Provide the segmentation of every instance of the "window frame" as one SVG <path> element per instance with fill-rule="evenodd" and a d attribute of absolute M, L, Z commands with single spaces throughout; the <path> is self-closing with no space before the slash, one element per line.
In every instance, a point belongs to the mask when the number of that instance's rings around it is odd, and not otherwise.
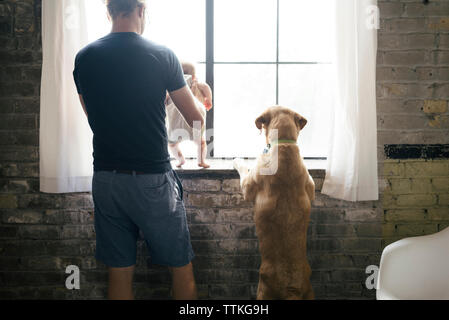
<path fill-rule="evenodd" d="M 206 61 L 199 64 L 206 64 L 206 82 L 211 88 L 213 96 L 213 105 L 215 100 L 214 87 L 214 66 L 227 64 L 232 65 L 276 65 L 276 105 L 279 105 L 279 66 L 284 65 L 311 65 L 330 64 L 329 62 L 303 61 L 290 61 L 280 62 L 280 55 L 279 45 L 280 35 L 280 0 L 276 0 L 277 4 L 276 21 L 276 61 L 268 62 L 259 62 L 243 61 L 237 62 L 215 61 L 214 49 L 215 39 L 215 13 L 214 6 L 215 0 L 206 0 Z M 212 159 L 216 159 L 214 155 L 214 122 L 214 107 L 207 113 L 206 124 L 206 129 L 208 133 L 207 140 L 208 151 L 207 154 L 207 158 Z M 304 157 L 304 159 L 313 160 L 327 160 L 327 157 Z M 249 159 L 256 159 L 254 158 L 246 158 Z"/>

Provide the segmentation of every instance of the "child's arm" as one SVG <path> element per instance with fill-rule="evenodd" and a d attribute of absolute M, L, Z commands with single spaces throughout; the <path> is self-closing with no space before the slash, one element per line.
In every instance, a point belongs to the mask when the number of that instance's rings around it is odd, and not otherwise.
<path fill-rule="evenodd" d="M 198 83 L 197 85 L 202 94 L 205 98 L 205 106 L 207 111 L 211 110 L 213 106 L 212 105 L 212 91 L 209 85 L 205 83 Z"/>

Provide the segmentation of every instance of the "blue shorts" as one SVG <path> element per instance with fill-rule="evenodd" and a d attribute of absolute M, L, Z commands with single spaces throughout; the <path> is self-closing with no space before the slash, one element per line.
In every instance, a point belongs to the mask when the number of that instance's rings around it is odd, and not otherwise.
<path fill-rule="evenodd" d="M 194 257 L 183 200 L 183 190 L 181 182 L 175 172 L 172 170 L 162 174 L 148 174 L 142 175 L 100 171 L 94 173 L 92 191 L 95 209 L 96 259 L 101 261 L 109 267 L 120 268 L 136 265 L 137 243 L 140 229 L 143 233 L 151 259 L 151 263 L 173 267 L 181 267 L 189 264 Z"/>

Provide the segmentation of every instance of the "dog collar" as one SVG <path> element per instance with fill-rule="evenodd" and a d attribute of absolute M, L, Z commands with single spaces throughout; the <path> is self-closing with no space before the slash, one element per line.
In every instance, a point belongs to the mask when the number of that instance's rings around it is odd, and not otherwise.
<path fill-rule="evenodd" d="M 293 140 L 274 140 L 269 144 L 268 144 L 264 151 L 264 154 L 267 154 L 273 145 L 284 144 L 297 144 L 297 141 Z"/>

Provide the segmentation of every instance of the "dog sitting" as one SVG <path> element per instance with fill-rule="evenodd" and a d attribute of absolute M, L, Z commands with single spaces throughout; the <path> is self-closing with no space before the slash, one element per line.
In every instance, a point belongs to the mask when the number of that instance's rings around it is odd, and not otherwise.
<path fill-rule="evenodd" d="M 297 143 L 299 132 L 307 125 L 307 120 L 297 113 L 282 107 L 276 106 L 270 108 L 256 120 L 256 125 L 259 130 L 265 129 L 266 138 L 269 149 L 259 157 L 256 168 L 250 170 L 245 166 L 243 160 L 238 159 L 234 160 L 234 166 L 241 176 L 241 186 L 245 200 L 255 203 L 255 221 L 261 256 L 262 260 L 259 275 L 259 282 L 257 294 L 257 300 L 287 300 L 314 299 L 314 294 L 310 281 L 311 269 L 307 260 L 307 231 L 310 217 L 311 203 L 315 197 L 315 184 L 303 162 Z"/>

